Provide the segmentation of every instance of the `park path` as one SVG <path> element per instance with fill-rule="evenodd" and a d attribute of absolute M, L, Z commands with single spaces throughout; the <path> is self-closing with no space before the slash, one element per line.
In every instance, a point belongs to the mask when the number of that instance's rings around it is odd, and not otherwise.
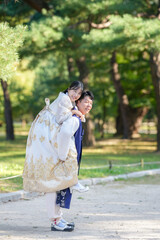
<path fill-rule="evenodd" d="M 124 240 L 160 240 L 160 185 L 152 184 L 132 184 L 128 182 L 113 182 L 111 183 L 96 185 L 92 185 L 87 193 L 74 193 L 72 201 L 72 205 L 70 210 L 64 210 L 64 218 L 70 221 L 74 221 L 76 226 L 74 231 L 69 233 L 65 232 L 51 232 L 49 222 L 47 218 L 45 199 L 44 195 L 33 199 L 20 200 L 16 202 L 2 203 L 0 205 L 0 240 L 27 240 L 48 239 L 61 240 L 59 239 L 72 240 L 95 240 L 104 239 L 115 240 L 119 239 Z"/>

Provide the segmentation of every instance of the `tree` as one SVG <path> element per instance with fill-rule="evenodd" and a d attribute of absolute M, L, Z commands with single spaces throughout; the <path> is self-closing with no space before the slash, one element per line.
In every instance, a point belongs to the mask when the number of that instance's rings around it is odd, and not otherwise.
<path fill-rule="evenodd" d="M 110 53 L 116 51 L 120 53 L 125 54 L 125 52 L 129 52 L 133 54 L 139 50 L 139 52 L 148 54 L 153 49 L 158 49 L 160 45 L 159 37 L 160 35 L 159 27 L 159 23 L 158 19 L 154 18 L 145 18 L 142 13 L 139 17 L 137 12 L 137 16 L 131 15 L 123 15 L 123 17 L 119 16 L 111 15 L 110 20 L 112 23 L 108 29 L 103 30 L 103 32 L 96 30 L 91 30 L 90 34 L 85 36 L 86 42 L 88 43 L 87 46 L 93 49 L 107 49 Z M 149 60 L 146 59 L 149 66 Z M 147 106 L 146 104 L 143 106 Z M 147 16 L 148 12 L 146 15 Z"/>
<path fill-rule="evenodd" d="M 89 73 L 88 68 L 86 62 L 86 53 L 83 51 L 80 52 L 79 48 L 82 44 L 81 41 L 82 41 L 81 37 L 83 34 L 83 32 L 88 32 L 89 24 L 87 21 L 85 24 L 87 26 L 74 25 L 75 20 L 76 16 L 75 13 L 78 14 L 79 6 L 81 7 L 80 11 L 84 10 L 85 3 L 84 2 L 80 5 L 79 5 L 78 0 L 75 6 L 70 2 L 68 3 L 63 1 L 54 5 L 55 9 L 55 16 L 52 14 L 45 17 L 43 16 L 41 21 L 37 23 L 41 25 L 41 29 L 37 36 L 35 41 L 35 34 L 37 27 L 35 22 L 32 25 L 32 31 L 34 35 L 34 43 L 35 44 L 31 43 L 32 49 L 32 54 L 38 52 L 41 56 L 45 54 L 46 56 L 51 51 L 55 52 L 55 49 L 57 49 L 65 54 L 66 52 L 66 60 L 68 57 L 68 52 L 70 56 L 69 58 L 74 60 L 77 66 L 76 73 L 78 68 L 79 75 L 79 79 L 84 83 L 86 89 L 88 87 L 89 77 Z M 86 132 L 87 140 L 85 141 L 86 145 L 93 145 L 95 140 L 94 141 L 94 136 L 92 132 L 90 120 L 87 119 L 86 125 L 87 127 Z M 45 39 L 43 38 L 45 34 Z M 71 10 L 75 10 L 72 12 Z M 59 28 L 56 27 L 59 26 Z M 70 77 L 70 71 L 69 74 Z"/>
<path fill-rule="evenodd" d="M 129 138 L 129 126 L 127 117 L 127 113 L 129 108 L 129 103 L 127 95 L 125 94 L 122 86 L 120 80 L 120 75 L 118 69 L 118 65 L 116 59 L 116 54 L 115 50 L 112 54 L 111 61 L 111 78 L 114 84 L 117 94 L 119 100 L 120 110 L 122 118 L 123 126 L 123 136 L 126 140 L 127 139 Z"/>
<path fill-rule="evenodd" d="M 38 62 L 42 61 L 49 54 L 59 52 L 63 53 L 69 72 L 68 77 L 77 78 L 78 74 L 80 79 L 90 86 L 92 75 L 96 76 L 94 69 L 95 64 L 100 66 L 101 59 L 106 58 L 106 69 L 102 69 L 99 77 L 106 75 L 106 79 L 108 78 L 111 68 L 108 64 L 109 58 L 113 57 L 114 53 L 125 57 L 126 53 L 132 58 L 134 63 L 134 55 L 140 53 L 145 54 L 159 46 L 159 25 L 155 13 L 157 5 L 157 1 L 137 1 L 139 0 L 131 1 L 128 5 L 128 0 L 114 0 L 108 1 L 84 0 L 80 1 L 76 0 L 74 2 L 70 0 L 64 1 L 50 1 L 49 4 L 53 10 L 46 12 L 41 10 L 44 3 L 49 3 L 46 1 L 40 1 L 30 0 L 34 9 L 40 8 L 38 11 L 42 13 L 39 18 L 32 18 L 32 20 L 30 36 L 26 42 L 25 54 L 32 55 Z M 145 78 L 141 85 L 138 82 L 140 75 L 140 81 L 142 78 L 141 68 L 137 72 L 137 80 L 129 68 L 132 70 L 131 65 L 127 62 L 125 71 L 123 71 L 123 65 L 119 59 L 115 58 L 119 76 L 119 86 L 123 90 L 124 94 L 121 94 L 121 98 L 126 95 L 128 101 L 127 114 L 135 121 L 129 123 L 136 126 L 140 116 L 142 121 L 144 111 L 139 111 L 151 106 L 149 94 L 152 94 L 150 90 L 145 92 L 144 90 L 149 78 Z M 149 63 L 149 59 L 143 59 L 142 57 L 138 60 L 141 67 L 145 61 Z M 72 59 L 72 63 L 67 60 Z M 126 121 L 123 126 L 127 126 Z M 154 16 L 150 17 L 153 12 Z M 112 77 L 115 73 L 113 70 Z M 132 89 L 128 89 L 127 85 Z M 124 111 L 121 111 L 121 116 Z M 138 87 L 137 91 L 134 90 Z M 139 97 L 137 95 L 138 91 Z"/>
<path fill-rule="evenodd" d="M 156 101 L 157 117 L 157 151 L 160 151 L 160 52 L 156 52 L 156 53 L 151 52 L 150 55 L 150 62 L 152 78 L 153 83 L 155 91 Z"/>
<path fill-rule="evenodd" d="M 150 106 L 148 94 L 149 92 L 148 84 L 149 84 L 145 68 L 145 75 L 144 77 L 142 63 L 144 64 L 142 60 L 138 54 L 138 61 L 139 66 L 137 66 L 136 61 L 136 56 L 130 60 L 130 63 L 127 63 L 127 59 L 125 59 L 126 63 L 125 62 L 125 67 L 120 66 L 123 69 L 122 74 L 124 81 L 120 78 L 120 74 L 118 70 L 118 65 L 116 57 L 116 53 L 114 52 L 111 59 L 111 72 L 112 80 L 114 83 L 117 94 L 119 101 L 119 114 L 117 118 L 117 122 L 116 126 L 117 130 L 117 134 L 123 135 L 124 138 L 133 138 L 139 136 L 138 131 L 144 117 L 147 113 L 148 109 Z M 135 88 L 138 91 L 133 92 Z M 135 66 L 136 64 L 136 69 L 134 70 Z M 136 73 L 132 73 L 133 70 Z M 131 80 L 128 78 L 132 78 Z M 138 75 L 138 80 L 137 78 Z"/>
<path fill-rule="evenodd" d="M 6 124 L 6 136 L 7 140 L 13 140 L 14 138 L 13 122 L 10 98 L 8 90 L 7 79 L 11 78 L 16 70 L 16 66 L 18 62 L 18 52 L 17 54 L 18 49 L 22 44 L 23 43 L 24 35 L 25 28 L 22 26 L 17 26 L 16 28 L 12 28 L 6 23 L 1 23 L 0 26 L 0 36 L 1 34 L 0 43 L 0 65 L 1 63 L 0 70 L 0 76 L 2 88 L 3 89 L 4 101 L 5 118 Z"/>

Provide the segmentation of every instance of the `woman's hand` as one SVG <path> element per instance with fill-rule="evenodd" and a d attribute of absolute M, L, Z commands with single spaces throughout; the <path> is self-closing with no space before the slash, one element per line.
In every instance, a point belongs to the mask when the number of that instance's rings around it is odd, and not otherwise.
<path fill-rule="evenodd" d="M 83 118 L 83 114 L 78 110 L 70 110 L 72 111 L 72 115 L 76 115 L 77 116 L 82 120 Z"/>

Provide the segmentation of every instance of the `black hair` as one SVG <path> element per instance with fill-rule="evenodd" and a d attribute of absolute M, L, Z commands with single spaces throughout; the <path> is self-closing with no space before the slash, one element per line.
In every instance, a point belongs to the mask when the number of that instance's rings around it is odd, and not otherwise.
<path fill-rule="evenodd" d="M 84 99 L 86 96 L 90 97 L 91 100 L 94 100 L 94 96 L 92 92 L 90 91 L 84 91 L 81 96 L 77 101 Z"/>
<path fill-rule="evenodd" d="M 65 93 L 69 91 L 67 90 L 76 90 L 80 88 L 81 88 L 81 89 L 83 93 L 83 83 L 80 81 L 73 81 L 69 87 L 62 93 Z"/>

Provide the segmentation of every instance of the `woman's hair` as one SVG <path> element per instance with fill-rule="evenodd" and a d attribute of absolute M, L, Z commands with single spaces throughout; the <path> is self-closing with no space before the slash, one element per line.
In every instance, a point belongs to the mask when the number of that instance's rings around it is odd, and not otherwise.
<path fill-rule="evenodd" d="M 69 91 L 67 90 L 76 90 L 80 88 L 81 88 L 81 89 L 83 93 L 83 83 L 80 81 L 73 81 L 69 87 L 62 93 L 65 93 Z"/>

